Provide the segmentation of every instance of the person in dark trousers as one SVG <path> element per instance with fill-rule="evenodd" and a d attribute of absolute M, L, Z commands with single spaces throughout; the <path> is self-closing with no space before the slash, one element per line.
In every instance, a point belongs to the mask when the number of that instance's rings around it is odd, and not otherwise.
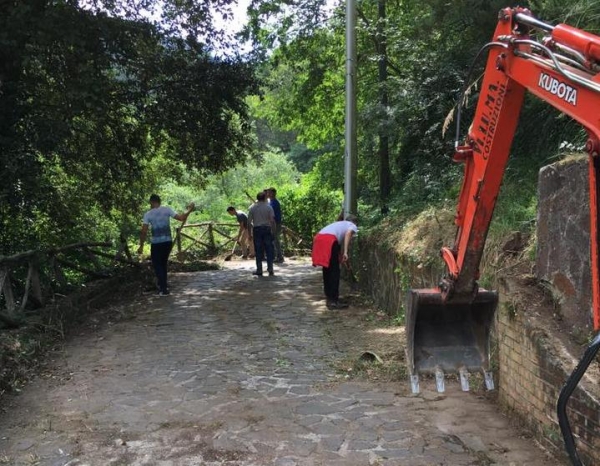
<path fill-rule="evenodd" d="M 266 192 L 262 191 L 257 194 L 257 202 L 250 207 L 248 214 L 248 220 L 252 227 L 252 235 L 255 249 L 256 269 L 253 274 L 259 276 L 263 276 L 263 267 L 262 269 L 263 256 L 266 251 L 267 270 L 269 275 L 274 275 L 273 264 L 274 258 L 273 237 L 273 233 L 275 226 L 274 212 L 272 208 L 267 202 Z"/>
<path fill-rule="evenodd" d="M 189 215 L 194 209 L 194 203 L 190 204 L 186 213 L 181 214 L 177 213 L 170 207 L 162 206 L 160 196 L 153 194 L 149 198 L 151 209 L 144 214 L 140 236 L 140 245 L 138 249 L 138 254 L 142 254 L 149 227 L 151 227 L 151 259 L 158 283 L 158 296 L 169 296 L 167 273 L 168 258 L 172 248 L 173 243 L 171 234 L 170 219 L 173 218 L 182 222 L 186 221 Z"/>
<path fill-rule="evenodd" d="M 275 220 L 274 243 L 274 252 L 275 256 L 274 263 L 283 263 L 284 261 L 283 253 L 281 245 L 282 223 L 282 215 L 281 206 L 279 201 L 276 196 L 277 194 L 276 188 L 272 187 L 267 189 L 267 196 L 269 200 L 269 205 L 273 208 Z"/>
<path fill-rule="evenodd" d="M 315 237 L 313 241 L 312 254 L 312 260 L 313 266 L 323 266 L 323 283 L 327 307 L 331 310 L 346 308 L 348 304 L 340 303 L 339 298 L 340 264 L 348 261 L 348 253 L 351 241 L 354 236 L 358 232 L 356 216 L 348 215 L 345 220 L 337 221 L 321 229 Z"/>
<path fill-rule="evenodd" d="M 243 212 L 238 210 L 233 206 L 228 206 L 227 211 L 230 215 L 235 216 L 239 226 L 236 242 L 242 247 L 242 258 L 245 259 L 249 257 L 253 258 L 255 254 L 254 251 L 254 245 L 252 239 L 247 215 Z"/>

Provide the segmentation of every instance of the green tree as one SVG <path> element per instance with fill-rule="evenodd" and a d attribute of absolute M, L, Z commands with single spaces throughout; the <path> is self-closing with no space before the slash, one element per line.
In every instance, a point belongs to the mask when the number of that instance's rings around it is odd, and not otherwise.
<path fill-rule="evenodd" d="M 0 19 L 0 174 L 4 182 L 0 190 L 0 242 L 3 255 L 29 247 L 40 241 L 65 241 L 109 235 L 109 229 L 98 229 L 97 225 L 111 225 L 113 231 L 133 217 L 162 176 L 177 178 L 181 173 L 180 161 L 204 174 L 223 171 L 251 153 L 252 144 L 245 97 L 255 91 L 256 83 L 251 65 L 238 59 L 214 57 L 206 46 L 189 36 L 185 39 L 142 20 L 107 15 L 106 11 L 80 7 L 76 1 L 38 1 L 29 2 L 8 2 Z M 117 11 L 122 2 L 102 2 L 109 11 Z M 124 2 L 147 6 L 150 2 Z"/>

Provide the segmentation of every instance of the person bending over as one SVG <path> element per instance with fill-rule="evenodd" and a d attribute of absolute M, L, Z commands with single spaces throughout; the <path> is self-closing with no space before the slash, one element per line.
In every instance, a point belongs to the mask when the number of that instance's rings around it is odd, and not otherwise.
<path fill-rule="evenodd" d="M 313 266 L 323 266 L 323 282 L 327 305 L 330 310 L 345 308 L 348 304 L 340 303 L 339 298 L 340 264 L 348 261 L 348 253 L 351 241 L 358 231 L 357 224 L 357 218 L 352 215 L 348 215 L 345 220 L 337 221 L 328 225 L 319 231 L 313 240 L 312 257 Z"/>

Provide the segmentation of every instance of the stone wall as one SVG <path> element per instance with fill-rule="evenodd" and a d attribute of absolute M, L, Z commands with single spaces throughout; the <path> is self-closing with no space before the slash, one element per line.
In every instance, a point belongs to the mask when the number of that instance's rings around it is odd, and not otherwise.
<path fill-rule="evenodd" d="M 500 404 L 515 418 L 528 425 L 542 444 L 557 451 L 565 451 L 556 416 L 556 404 L 560 390 L 582 353 L 581 347 L 569 354 L 559 338 L 552 334 L 541 322 L 558 311 L 567 328 L 590 331 L 589 215 L 588 208 L 587 158 L 577 158 L 568 163 L 562 162 L 540 170 L 539 188 L 538 241 L 536 268 L 537 278 L 547 282 L 555 301 L 544 315 L 535 317 L 527 308 L 514 313 L 511 281 L 501 279 L 500 302 L 496 317 L 493 339 L 494 346 L 492 367 L 497 367 L 496 376 Z M 435 287 L 440 271 L 433 267 L 425 267 L 375 235 L 361 235 L 359 253 L 361 286 L 370 294 L 377 306 L 394 315 L 402 311 L 407 287 Z M 586 376 L 571 397 L 568 414 L 576 439 L 579 454 L 586 464 L 600 464 L 600 440 L 598 383 Z"/>
<path fill-rule="evenodd" d="M 592 328 L 591 299 L 590 243 L 590 233 L 588 162 L 587 155 L 572 158 L 568 161 L 549 165 L 540 170 L 538 186 L 538 205 L 536 275 L 539 279 L 550 283 L 556 298 L 560 303 L 560 308 L 564 319 L 576 334 L 590 332 Z"/>
<path fill-rule="evenodd" d="M 512 288 L 509 281 L 499 290 L 501 299 L 496 316 L 496 338 L 498 373 L 497 371 L 499 401 L 511 416 L 519 420 L 535 433 L 537 439 L 547 448 L 559 452 L 565 451 L 556 415 L 556 406 L 560 391 L 574 366 L 573 361 L 566 368 L 565 359 L 558 356 L 564 349 L 559 338 L 545 330 L 528 313 L 528 309 L 516 310 L 508 302 Z M 587 464 L 600 464 L 600 452 L 596 448 L 600 442 L 599 434 L 598 415 L 599 403 L 594 394 L 594 381 L 582 380 L 569 401 L 568 417 L 576 439 L 579 456 Z"/>
<path fill-rule="evenodd" d="M 377 238 L 372 238 L 365 236 L 360 238 L 360 245 L 358 249 L 358 259 L 360 266 L 359 282 L 362 290 L 369 295 L 378 308 L 385 310 L 390 315 L 397 315 L 403 313 L 408 288 L 425 288 L 434 287 L 438 284 L 443 272 L 441 267 L 443 263 L 440 257 L 438 268 L 431 265 L 426 266 L 421 263 L 415 263 L 413 259 L 401 255 L 390 245 L 382 242 Z"/>

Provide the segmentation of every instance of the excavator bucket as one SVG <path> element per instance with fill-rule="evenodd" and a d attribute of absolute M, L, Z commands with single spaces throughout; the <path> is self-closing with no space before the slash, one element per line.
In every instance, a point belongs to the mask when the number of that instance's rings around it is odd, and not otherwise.
<path fill-rule="evenodd" d="M 444 303 L 439 289 L 414 289 L 409 291 L 407 301 L 406 327 L 407 343 L 407 361 L 411 375 L 422 373 L 436 374 L 443 373 L 461 373 L 465 371 L 489 371 L 489 340 L 491 327 L 498 301 L 498 292 L 480 290 L 473 301 L 465 303 Z"/>

